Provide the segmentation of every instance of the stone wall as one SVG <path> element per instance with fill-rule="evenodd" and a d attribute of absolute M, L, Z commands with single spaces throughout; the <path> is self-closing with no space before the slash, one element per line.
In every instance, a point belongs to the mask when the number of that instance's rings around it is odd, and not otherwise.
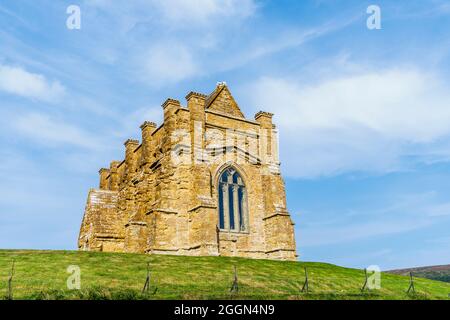
<path fill-rule="evenodd" d="M 124 250 L 124 239 L 123 228 L 117 221 L 121 221 L 120 213 L 117 209 L 118 195 L 117 191 L 97 190 L 91 189 L 89 193 L 81 228 L 78 243 L 78 247 L 83 250 L 104 251 L 120 252 Z"/>

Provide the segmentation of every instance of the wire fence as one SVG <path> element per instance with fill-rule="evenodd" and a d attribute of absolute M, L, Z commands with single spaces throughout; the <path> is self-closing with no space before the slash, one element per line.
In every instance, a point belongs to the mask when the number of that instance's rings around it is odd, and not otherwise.
<path fill-rule="evenodd" d="M 22 299 L 92 299 L 97 300 L 116 299 L 260 299 L 264 300 L 281 299 L 378 299 L 388 298 L 394 294 L 380 290 L 374 290 L 370 288 L 367 270 L 365 270 L 364 276 L 353 281 L 343 289 L 342 278 L 333 282 L 332 278 L 325 284 L 323 278 L 314 279 L 314 274 L 310 268 L 305 267 L 297 273 L 298 277 L 290 279 L 284 276 L 273 275 L 269 277 L 262 275 L 258 276 L 265 281 L 262 285 L 257 277 L 249 277 L 249 269 L 240 276 L 238 266 L 234 264 L 232 272 L 227 275 L 221 274 L 213 281 L 213 275 L 205 273 L 206 283 L 197 283 L 184 279 L 183 284 L 177 284 L 164 277 L 161 272 L 152 272 L 151 263 L 147 262 L 145 270 L 147 275 L 142 278 L 142 283 L 123 283 L 113 286 L 106 285 L 98 286 L 94 285 L 76 290 L 72 290 L 65 288 L 54 288 L 51 284 L 47 287 L 43 286 L 23 285 L 26 279 L 20 278 L 15 278 L 16 261 L 13 261 L 9 272 L 4 299 L 12 300 L 15 296 L 15 282 L 21 283 L 17 287 L 18 296 Z M 409 284 L 405 281 L 405 287 L 402 298 L 429 298 L 429 294 L 422 288 L 419 293 L 416 288 L 413 275 L 410 273 Z M 105 280 L 107 274 L 101 277 Z"/>

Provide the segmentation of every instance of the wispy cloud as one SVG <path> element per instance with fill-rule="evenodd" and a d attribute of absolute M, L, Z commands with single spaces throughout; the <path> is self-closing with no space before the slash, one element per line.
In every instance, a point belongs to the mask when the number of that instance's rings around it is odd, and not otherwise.
<path fill-rule="evenodd" d="M 10 94 L 17 95 L 24 97 L 50 102 L 54 102 L 60 100 L 64 94 L 65 88 L 57 81 L 50 81 L 40 74 L 32 73 L 22 68 L 5 65 L 0 65 L 0 90 Z"/>
<path fill-rule="evenodd" d="M 47 115 L 38 113 L 27 113 L 29 114 L 22 115 L 15 120 L 15 126 L 17 133 L 23 135 L 32 140 L 40 144 L 52 147 L 59 146 L 65 146 L 79 147 L 91 149 L 99 149 L 104 148 L 105 144 L 102 144 L 96 136 L 85 131 L 76 126 L 67 123 L 60 119 L 53 118 Z"/>
<path fill-rule="evenodd" d="M 141 62 L 140 75 L 145 82 L 153 86 L 163 86 L 169 83 L 177 82 L 194 76 L 200 72 L 200 69 L 193 57 L 190 51 L 187 47 L 181 45 L 166 43 L 162 43 L 149 48 L 141 58 Z"/>
<path fill-rule="evenodd" d="M 34 29 L 33 28 L 28 21 L 24 19 L 19 15 L 7 9 L 1 5 L 0 6 L 0 15 L 2 15 L 6 17 L 7 23 L 13 23 L 11 22 L 18 23 L 30 29 Z"/>
<path fill-rule="evenodd" d="M 424 144 L 428 145 L 450 134 L 450 116 L 448 84 L 437 76 L 415 69 L 391 69 L 378 71 L 364 70 L 360 72 L 323 79 L 314 84 L 305 85 L 292 78 L 263 77 L 250 86 L 251 100 L 254 104 L 273 111 L 276 115 L 276 121 L 281 129 L 282 149 L 288 174 L 297 177 L 312 177 L 337 174 L 343 172 L 360 170 L 382 172 L 404 169 L 401 162 L 403 156 L 420 155 L 420 146 Z M 293 155 L 303 154 L 302 158 Z"/>
<path fill-rule="evenodd" d="M 171 23 L 199 23 L 203 24 L 208 22 L 212 19 L 219 17 L 245 18 L 253 14 L 257 8 L 256 3 L 252 0 L 169 0 L 165 1 L 155 1 L 154 3 L 155 7 L 159 9 L 164 18 L 169 19 Z"/>
<path fill-rule="evenodd" d="M 88 0 L 85 5 L 96 8 L 107 14 L 112 15 L 121 20 L 123 25 L 127 25 L 129 30 L 138 24 L 144 22 L 156 23 L 170 25 L 171 28 L 178 29 L 191 28 L 208 23 L 212 22 L 216 19 L 225 19 L 230 18 L 234 19 L 245 18 L 253 14 L 257 8 L 255 1 L 251 0 L 168 0 L 164 1 L 152 0 L 137 0 L 132 2 L 124 0 Z"/>
<path fill-rule="evenodd" d="M 305 224 L 301 224 L 301 242 L 303 247 L 327 245 L 333 245 L 341 243 L 346 243 L 354 241 L 404 233 L 425 228 L 447 221 L 449 214 L 450 202 L 442 201 L 436 198 L 435 192 L 426 192 L 418 194 L 409 194 L 398 196 L 383 205 L 379 204 L 377 208 L 373 208 L 369 210 L 364 208 L 359 209 L 355 208 L 352 212 L 333 212 L 334 219 L 329 219 L 318 221 Z"/>
<path fill-rule="evenodd" d="M 394 14 L 393 16 L 396 18 L 408 19 L 417 18 L 428 18 L 450 14 L 450 4 L 445 0 L 434 0 L 432 1 L 417 1 L 409 8 L 404 6 L 399 3 L 392 3 L 390 7 L 389 7 Z"/>
<path fill-rule="evenodd" d="M 86 38 L 87 43 L 97 39 L 104 44 L 100 47 L 93 45 L 85 48 L 89 54 L 101 63 L 113 64 L 117 67 L 122 68 L 129 77 L 155 88 L 174 84 L 187 79 L 191 79 L 218 71 L 216 67 L 211 65 L 217 45 L 225 41 L 230 35 L 230 31 L 255 13 L 258 7 L 253 0 L 176 0 L 158 1 L 154 0 L 120 1 L 96 0 L 83 3 L 85 25 L 96 25 L 95 29 L 90 30 L 90 37 Z M 110 21 L 114 21 L 114 33 L 109 26 Z"/>
<path fill-rule="evenodd" d="M 286 27 L 275 32 L 265 32 L 258 34 L 252 35 L 251 39 L 247 39 L 239 44 L 239 48 L 230 52 L 224 49 L 225 54 L 221 58 L 217 64 L 218 70 L 227 71 L 239 68 L 251 62 L 255 62 L 259 59 L 292 49 L 301 47 L 309 42 L 343 29 L 356 21 L 359 17 L 359 15 L 339 20 L 331 20 L 313 27 L 306 27 L 300 28 L 293 26 Z"/>

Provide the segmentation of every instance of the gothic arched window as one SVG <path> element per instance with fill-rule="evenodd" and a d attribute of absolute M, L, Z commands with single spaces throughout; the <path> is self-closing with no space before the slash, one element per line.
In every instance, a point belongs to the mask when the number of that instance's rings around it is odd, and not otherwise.
<path fill-rule="evenodd" d="M 246 188 L 242 178 L 236 170 L 232 168 L 228 168 L 223 171 L 219 178 L 218 190 L 219 208 L 219 228 L 222 230 L 240 232 L 244 232 L 248 230 L 248 218 L 247 197 Z"/>

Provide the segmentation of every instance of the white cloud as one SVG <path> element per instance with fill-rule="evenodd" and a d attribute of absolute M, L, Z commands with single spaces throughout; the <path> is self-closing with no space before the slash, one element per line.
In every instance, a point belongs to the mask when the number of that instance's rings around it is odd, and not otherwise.
<path fill-rule="evenodd" d="M 199 69 L 192 56 L 191 52 L 184 46 L 173 43 L 171 44 L 159 44 L 152 47 L 146 52 L 146 55 L 139 60 L 142 64 L 140 72 L 146 82 L 152 85 L 163 85 L 169 83 L 177 82 L 188 78 L 195 75 Z"/>
<path fill-rule="evenodd" d="M 34 99 L 42 100 L 47 102 L 60 100 L 66 89 L 57 81 L 50 82 L 42 75 L 29 72 L 21 68 L 4 65 L 0 65 L 0 90 L 12 94 Z"/>
<path fill-rule="evenodd" d="M 398 220 L 392 221 L 387 221 L 386 219 L 382 221 L 373 221 L 359 224 L 344 226 L 325 227 L 316 229 L 304 228 L 300 231 L 304 233 L 300 237 L 300 242 L 304 247 L 326 245 L 341 243 L 345 243 L 363 239 L 407 232 L 422 228 L 432 224 L 422 219 L 418 221 L 407 221 L 400 224 Z"/>
<path fill-rule="evenodd" d="M 142 22 L 147 23 L 158 23 L 167 25 L 174 29 L 180 29 L 193 28 L 211 23 L 217 23 L 224 19 L 240 19 L 245 18 L 253 14 L 258 7 L 253 0 L 166 0 L 162 1 L 158 0 L 137 0 L 131 1 L 125 0 L 88 0 L 85 5 L 99 9 L 99 11 L 115 17 L 117 23 L 118 21 L 125 31 L 129 31 L 138 24 Z"/>
<path fill-rule="evenodd" d="M 432 217 L 439 217 L 450 216 L 450 202 L 446 203 L 438 204 L 434 206 L 432 206 L 429 210 L 429 215 Z"/>
<path fill-rule="evenodd" d="M 300 46 L 307 42 L 347 26 L 354 22 L 354 18 L 330 21 L 317 27 L 279 26 L 272 28 L 259 27 L 251 33 L 247 32 L 254 26 L 251 19 L 262 6 L 254 0 L 184 0 L 148 1 L 139 0 L 133 1 L 115 1 L 113 6 L 110 0 L 87 1 L 85 5 L 91 7 L 85 19 L 91 19 L 86 24 L 99 25 L 93 32 L 99 33 L 104 44 L 101 49 L 91 45 L 95 57 L 110 57 L 100 62 L 123 64 L 130 77 L 154 86 L 162 86 L 179 82 L 183 80 L 229 71 L 282 51 Z M 103 27 L 109 25 L 109 21 L 114 21 L 114 29 Z M 102 39 L 109 39 L 105 43 Z"/>
<path fill-rule="evenodd" d="M 324 222 L 323 217 L 318 215 L 315 219 L 315 213 L 309 213 L 311 221 L 307 223 L 301 223 L 299 227 L 302 230 L 299 232 L 300 242 L 304 247 L 326 245 L 351 242 L 353 241 L 405 233 L 425 228 L 442 223 L 448 220 L 448 210 L 450 207 L 450 203 L 440 201 L 436 196 L 436 192 L 423 192 L 425 193 L 409 194 L 398 196 L 381 206 L 370 209 L 365 208 L 355 209 L 349 212 L 332 212 L 331 217 Z M 377 201 L 383 201 L 379 196 Z M 357 212 L 356 216 L 353 211 Z"/>
<path fill-rule="evenodd" d="M 38 143 L 50 146 L 54 146 L 67 145 L 97 150 L 98 149 L 104 148 L 104 144 L 100 142 L 96 136 L 85 131 L 75 126 L 66 123 L 61 120 L 50 118 L 49 116 L 37 113 L 30 113 L 17 118 L 14 125 L 19 134 L 21 134 Z"/>
<path fill-rule="evenodd" d="M 108 56 L 102 62 L 123 63 L 127 70 L 133 74 L 130 76 L 152 86 L 162 86 L 175 83 L 199 75 L 207 70 L 216 70 L 223 67 L 223 58 L 219 60 L 216 49 L 221 45 L 226 45 L 231 30 L 253 14 L 257 8 L 254 0 L 142 0 L 130 1 L 93 0 L 86 1 L 85 5 L 90 8 L 85 17 L 93 25 L 98 25 L 103 22 L 94 32 L 103 38 L 111 39 L 99 49 L 93 46 L 94 56 L 99 57 Z M 114 29 L 103 27 L 114 21 Z M 126 55 L 122 53 L 125 47 Z M 230 53 L 234 60 L 235 55 Z M 115 34 L 110 34 L 113 29 Z"/>
<path fill-rule="evenodd" d="M 156 1 L 155 4 L 157 8 L 161 11 L 164 17 L 172 21 L 202 23 L 218 16 L 225 17 L 231 17 L 235 18 L 251 16 L 257 7 L 253 0 L 166 0 L 164 1 Z"/>
<path fill-rule="evenodd" d="M 392 69 L 376 72 L 368 72 L 331 78 L 313 85 L 303 85 L 297 80 L 274 78 L 262 78 L 250 86 L 252 104 L 274 112 L 276 116 L 275 120 L 280 129 L 282 158 L 288 175 L 299 177 L 312 177 L 337 174 L 348 171 L 369 171 L 382 172 L 401 169 L 401 159 L 405 156 L 415 155 L 420 156 L 421 149 L 447 137 L 450 133 L 450 94 L 447 89 L 448 85 L 441 82 L 438 77 L 415 70 Z"/>
<path fill-rule="evenodd" d="M 160 105 L 155 106 L 147 106 L 149 107 L 136 108 L 135 111 L 131 112 L 124 116 L 120 120 L 120 125 L 116 126 L 116 130 L 114 133 L 116 137 L 120 137 L 122 139 L 134 138 L 140 140 L 141 140 L 141 133 L 140 126 L 145 121 L 155 122 L 158 126 L 162 124 L 163 120 L 163 110 Z"/>

